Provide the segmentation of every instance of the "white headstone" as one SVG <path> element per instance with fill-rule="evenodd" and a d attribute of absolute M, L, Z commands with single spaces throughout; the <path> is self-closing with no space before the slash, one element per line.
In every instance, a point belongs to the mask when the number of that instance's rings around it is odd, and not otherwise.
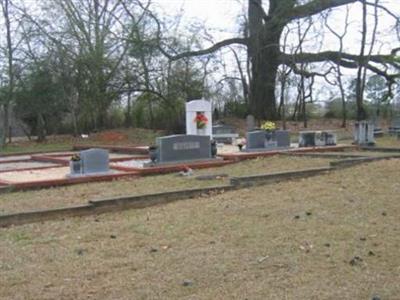
<path fill-rule="evenodd" d="M 212 115 L 211 104 L 209 101 L 202 99 L 198 100 L 194 100 L 186 103 L 186 135 L 206 135 L 212 137 Z M 202 115 L 206 118 L 207 122 L 206 122 L 203 128 L 198 128 L 198 123 L 196 122 L 196 118 L 198 115 Z"/>
<path fill-rule="evenodd" d="M 374 124 L 367 121 L 359 121 L 354 124 L 353 134 L 355 143 L 359 145 L 371 145 L 375 144 L 374 137 Z"/>

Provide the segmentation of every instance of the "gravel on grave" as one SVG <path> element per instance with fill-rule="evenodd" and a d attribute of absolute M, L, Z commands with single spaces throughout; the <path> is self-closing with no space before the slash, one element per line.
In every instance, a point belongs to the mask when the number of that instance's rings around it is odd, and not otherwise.
<path fill-rule="evenodd" d="M 1 163 L 0 166 L 0 171 L 14 170 L 23 169 L 34 168 L 53 167 L 51 166 L 55 167 L 58 165 L 57 164 L 45 162 L 29 161 L 25 161 L 23 162 L 19 162 Z"/>
<path fill-rule="evenodd" d="M 217 154 L 239 153 L 240 152 L 238 147 L 237 145 L 225 144 L 217 144 Z"/>
<path fill-rule="evenodd" d="M 123 167 L 132 168 L 143 168 L 145 163 L 150 163 L 150 160 L 148 159 L 144 160 L 136 159 L 132 159 L 134 160 L 130 160 L 118 162 L 112 163 L 112 165 Z"/>
<path fill-rule="evenodd" d="M 3 180 L 14 183 L 31 182 L 48 180 L 52 180 L 67 179 L 70 172 L 70 167 L 57 167 L 53 168 L 38 170 L 15 171 L 0 173 L 0 180 Z M 110 174 L 124 173 L 125 172 L 114 170 L 110 170 Z"/>
<path fill-rule="evenodd" d="M 11 156 L 0 156 L 0 162 L 5 162 L 17 160 L 27 160 L 31 158 L 31 155 L 15 155 Z"/>

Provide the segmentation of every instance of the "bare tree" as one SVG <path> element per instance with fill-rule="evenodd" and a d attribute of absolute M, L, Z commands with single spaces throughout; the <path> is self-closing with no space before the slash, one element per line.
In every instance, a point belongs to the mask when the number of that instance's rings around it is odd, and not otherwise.
<path fill-rule="evenodd" d="M 346 97 L 345 90 L 342 77 L 343 75 L 342 68 L 340 64 L 336 63 L 336 68 L 335 66 L 336 74 L 336 82 L 339 88 L 342 104 L 342 127 L 345 128 L 346 126 L 347 118 Z M 325 19 L 325 24 L 329 31 L 338 39 L 339 43 L 339 50 L 338 48 L 339 56 L 344 50 L 344 45 L 343 41 L 348 31 L 349 23 L 349 7 L 346 7 L 346 11 L 344 24 L 344 28 L 342 33 L 338 33 L 329 23 L 329 19 L 327 16 Z"/>
<path fill-rule="evenodd" d="M 388 82 L 393 82 L 399 75 L 390 72 L 386 66 L 391 66 L 397 70 L 400 66 L 395 57 L 396 51 L 386 54 L 364 55 L 364 51 L 358 55 L 329 50 L 316 52 L 286 53 L 281 51 L 281 36 L 285 27 L 292 22 L 297 20 L 316 16 L 327 10 L 359 2 L 359 0 L 315 0 L 305 1 L 283 0 L 268 0 L 268 12 L 264 9 L 262 0 L 248 0 L 248 23 L 249 35 L 244 37 L 227 39 L 219 42 L 206 49 L 189 51 L 176 55 L 172 55 L 164 51 L 165 55 L 175 60 L 189 56 L 207 55 L 225 46 L 236 44 L 246 44 L 251 63 L 250 100 L 250 109 L 258 119 L 276 119 L 277 115 L 275 95 L 276 79 L 278 67 L 283 64 L 293 69 L 299 64 L 332 62 L 346 68 L 356 69 L 361 66 L 386 78 Z M 391 13 L 381 5 L 377 7 L 386 13 Z M 374 6 L 374 2 L 365 4 Z"/>
<path fill-rule="evenodd" d="M 3 115 L 4 117 L 2 126 L 4 131 L 2 136 L 0 136 L 0 144 L 6 143 L 7 136 L 9 133 L 9 126 L 10 106 L 13 101 L 14 97 L 14 87 L 15 83 L 14 68 L 14 53 L 15 49 L 13 43 L 12 37 L 11 20 L 10 7 L 11 5 L 10 0 L 1 0 L 0 3 L 2 10 L 6 32 L 6 46 L 7 68 L 8 82 L 7 86 L 7 90 L 3 104 Z"/>

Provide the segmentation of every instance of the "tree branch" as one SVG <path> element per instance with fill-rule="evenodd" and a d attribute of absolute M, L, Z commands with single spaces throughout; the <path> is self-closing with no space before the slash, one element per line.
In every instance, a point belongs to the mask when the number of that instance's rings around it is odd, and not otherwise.
<path fill-rule="evenodd" d="M 334 51 L 323 51 L 325 52 L 313 53 L 307 53 L 289 54 L 281 53 L 280 60 L 283 64 L 298 63 L 308 63 L 330 61 L 337 62 L 341 59 L 349 60 L 355 62 L 359 64 L 366 64 L 369 60 L 375 63 L 384 64 L 389 64 L 397 68 L 400 68 L 400 65 L 395 62 L 393 55 L 377 55 L 363 56 L 361 57 L 358 55 L 346 53 Z"/>
<path fill-rule="evenodd" d="M 160 47 L 159 48 L 160 51 L 169 59 L 174 61 L 183 58 L 189 57 L 200 56 L 212 53 L 226 46 L 228 46 L 234 44 L 239 44 L 246 45 L 247 47 L 248 42 L 248 38 L 230 38 L 232 39 L 227 39 L 216 43 L 210 47 L 205 49 L 194 51 L 189 51 L 185 52 L 175 55 L 171 55 L 164 50 Z"/>
<path fill-rule="evenodd" d="M 330 8 L 333 8 L 357 2 L 360 0 L 314 0 L 306 4 L 294 7 L 291 11 L 289 18 L 289 20 L 293 20 L 295 19 L 302 18 L 314 15 L 322 12 Z"/>
<path fill-rule="evenodd" d="M 392 55 L 370 55 L 362 56 L 345 53 L 338 52 L 334 51 L 324 51 L 326 52 L 314 53 L 310 53 L 288 54 L 282 53 L 280 57 L 280 62 L 293 68 L 293 64 L 302 63 L 319 63 L 329 61 L 331 61 L 337 64 L 346 68 L 358 68 L 359 65 L 361 65 L 373 72 L 384 77 L 389 81 L 391 81 L 395 78 L 400 78 L 400 73 L 394 74 L 390 74 L 385 71 L 380 69 L 376 66 L 369 63 L 371 62 L 385 66 L 389 65 L 397 69 L 400 69 L 400 65 L 395 59 Z"/>

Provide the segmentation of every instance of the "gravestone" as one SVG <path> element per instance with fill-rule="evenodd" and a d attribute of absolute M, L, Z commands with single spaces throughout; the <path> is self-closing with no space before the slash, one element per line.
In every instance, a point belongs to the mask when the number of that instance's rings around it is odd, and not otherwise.
<path fill-rule="evenodd" d="M 264 130 L 257 130 L 255 131 L 251 131 L 246 133 L 246 150 L 259 149 L 265 148 L 266 138 L 266 134 Z"/>
<path fill-rule="evenodd" d="M 335 133 L 330 131 L 303 131 L 299 133 L 299 147 L 304 147 L 329 146 L 336 145 L 337 138 Z"/>
<path fill-rule="evenodd" d="M 277 149 L 282 148 L 290 148 L 290 139 L 289 132 L 285 130 L 277 130 L 271 131 L 259 130 L 255 130 L 246 133 L 246 151 L 261 151 Z"/>
<path fill-rule="evenodd" d="M 337 137 L 336 133 L 330 132 L 331 131 L 326 131 L 324 132 L 325 136 L 325 145 L 329 146 L 336 145 L 337 145 Z"/>
<path fill-rule="evenodd" d="M 253 115 L 248 115 L 246 118 L 246 130 L 249 131 L 253 131 L 255 128 L 255 119 Z"/>
<path fill-rule="evenodd" d="M 374 127 L 374 137 L 384 136 L 383 135 L 383 131 L 380 125 L 380 121 L 378 117 L 376 116 L 374 116 L 369 123 L 373 123 Z"/>
<path fill-rule="evenodd" d="M 356 122 L 354 125 L 353 133 L 354 139 L 354 143 L 355 143 L 359 145 L 373 145 L 375 144 L 374 137 L 374 124 L 370 122 L 366 121 L 359 121 L 361 122 Z"/>
<path fill-rule="evenodd" d="M 220 125 L 215 125 L 212 127 L 212 131 L 213 139 L 217 142 L 219 143 L 234 144 L 235 141 L 239 136 L 235 131 L 234 127 L 228 125 L 222 124 Z"/>
<path fill-rule="evenodd" d="M 218 124 L 220 125 L 213 125 L 212 127 L 212 131 L 213 135 L 216 134 L 231 134 L 235 133 L 235 131 L 234 127 L 228 125 L 222 124 Z"/>
<path fill-rule="evenodd" d="M 389 128 L 389 134 L 391 134 L 391 135 L 400 133 L 400 118 L 399 116 L 392 118 L 391 126 Z"/>
<path fill-rule="evenodd" d="M 94 148 L 95 149 L 91 149 L 85 150 L 80 152 L 80 156 L 82 167 L 82 174 L 84 175 L 86 174 L 105 173 L 109 172 L 109 154 L 107 150 Z"/>
<path fill-rule="evenodd" d="M 185 103 L 186 113 L 186 135 L 203 135 L 207 136 L 212 137 L 212 115 L 211 104 L 209 101 L 203 99 L 195 100 Z M 205 124 L 204 128 L 198 128 L 198 125 L 196 121 L 196 116 L 203 115 L 207 120 L 206 124 Z"/>
<path fill-rule="evenodd" d="M 169 136 L 160 137 L 156 139 L 157 149 L 157 163 L 163 163 L 174 162 L 199 160 L 210 159 L 212 158 L 211 151 L 211 141 L 209 136 L 193 135 L 173 135 Z"/>
<path fill-rule="evenodd" d="M 326 134 L 324 132 L 320 131 L 315 131 L 315 146 L 325 146 L 326 144 Z"/>
<path fill-rule="evenodd" d="M 299 133 L 299 147 L 315 147 L 316 145 L 315 132 L 313 131 L 304 131 Z"/>
<path fill-rule="evenodd" d="M 276 129 L 275 134 L 277 145 L 277 147 L 290 147 L 290 138 L 289 131 L 285 130 L 277 130 Z"/>

